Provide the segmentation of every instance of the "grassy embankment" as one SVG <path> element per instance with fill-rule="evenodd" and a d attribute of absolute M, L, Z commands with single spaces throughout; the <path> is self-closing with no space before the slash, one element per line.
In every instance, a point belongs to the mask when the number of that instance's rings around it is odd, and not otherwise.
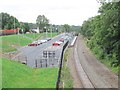
<path fill-rule="evenodd" d="M 5 88 L 55 88 L 56 86 L 57 77 L 59 76 L 57 76 L 58 72 L 58 68 L 44 68 L 34 69 L 27 66 L 14 61 L 11 61 L 4 58 L 0 59 L 1 61 L 2 59 L 2 87 Z"/>
<path fill-rule="evenodd" d="M 67 88 L 67 90 L 72 90 L 73 86 L 73 80 L 68 67 L 67 65 L 67 61 L 69 57 L 70 53 L 70 49 L 67 49 L 65 52 L 63 62 L 63 66 L 61 72 L 60 86 L 60 88 Z"/>
<path fill-rule="evenodd" d="M 3 46 L 1 47 L 0 48 L 0 51 L 4 52 L 8 52 L 15 51 L 18 46 L 23 46 L 27 45 L 32 42 L 32 41 L 37 39 L 41 37 L 45 37 L 46 34 L 44 33 L 40 33 L 42 34 L 25 34 L 22 36 L 23 35 L 12 35 L 4 36 L 0 36 L 0 40 L 2 40 L 2 43 L 0 43 L 0 46 Z M 57 35 L 57 33 L 53 33 L 52 36 L 53 37 Z M 47 36 L 50 37 L 51 37 L 51 35 L 49 32 Z M 24 37 L 23 36 L 27 36 L 25 37 Z M 27 37 L 28 37 L 29 38 L 25 38 Z"/>
<path fill-rule="evenodd" d="M 94 55 L 95 55 L 98 60 L 100 60 L 100 62 L 107 66 L 110 70 L 118 75 L 119 73 L 120 75 L 119 69 L 120 71 L 120 67 L 118 65 L 117 67 L 111 66 L 112 61 L 113 63 L 114 58 L 110 58 L 107 54 L 103 53 L 102 49 L 98 46 L 95 47 L 94 46 L 91 50 Z M 86 39 L 84 39 L 87 46 L 90 47 L 89 44 L 90 41 L 89 40 L 85 38 Z"/>
<path fill-rule="evenodd" d="M 10 61 L 4 58 L 0 58 L 0 64 L 2 67 L 2 69 L 0 73 L 2 77 L 0 77 L 0 81 L 2 81 L 2 88 L 48 88 L 52 87 L 50 88 L 55 88 L 56 86 L 57 77 L 58 72 L 58 68 L 49 68 L 33 69 L 31 68 L 14 61 Z M 30 34 L 25 34 L 25 35 L 30 38 L 21 37 L 20 37 L 17 35 L 2 36 L 1 35 L 0 40 L 2 39 L 2 45 L 0 42 L 0 45 L 4 51 L 5 52 L 10 52 L 16 50 L 16 47 L 15 49 L 14 45 L 19 46 L 19 43 L 20 41 L 20 45 L 22 46 L 27 45 L 27 44 L 32 42 L 32 40 L 28 38 L 36 39 L 37 38 L 46 35 L 44 34 L 34 34 L 36 35 Z M 53 35 L 53 37 L 57 35 L 55 32 Z M 48 34 L 49 37 L 52 34 Z M 19 42 L 18 41 L 18 37 L 19 38 Z M 0 86 L 1 88 L 1 83 Z"/>

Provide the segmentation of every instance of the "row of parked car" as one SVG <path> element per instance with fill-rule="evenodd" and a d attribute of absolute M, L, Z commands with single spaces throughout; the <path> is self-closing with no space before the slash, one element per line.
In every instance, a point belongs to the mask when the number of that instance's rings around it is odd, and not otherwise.
<path fill-rule="evenodd" d="M 53 46 L 60 46 L 65 40 L 69 40 L 73 38 L 69 35 L 67 33 L 66 35 L 60 38 L 59 40 L 52 43 Z M 45 38 L 47 39 L 38 40 L 33 42 L 28 45 L 29 46 L 37 46 L 41 44 L 46 43 L 46 42 L 51 40 L 51 38 Z"/>
<path fill-rule="evenodd" d="M 47 39 L 38 40 L 33 42 L 28 45 L 29 46 L 37 46 L 41 44 L 46 43 L 46 42 L 51 40 L 51 38 L 45 38 Z"/>
<path fill-rule="evenodd" d="M 52 43 L 54 44 L 51 45 L 56 46 L 60 46 L 65 40 L 69 40 L 71 38 L 68 36 L 63 36 L 65 37 L 61 37 L 58 41 Z"/>

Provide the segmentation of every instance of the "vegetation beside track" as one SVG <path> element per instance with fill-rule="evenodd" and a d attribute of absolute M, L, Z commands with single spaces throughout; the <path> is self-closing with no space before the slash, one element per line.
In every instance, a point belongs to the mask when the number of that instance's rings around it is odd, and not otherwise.
<path fill-rule="evenodd" d="M 68 53 L 70 53 L 70 49 L 67 49 L 65 52 L 63 60 L 63 66 L 61 72 L 60 86 L 60 88 L 69 88 L 66 90 L 72 90 L 73 86 L 73 80 L 68 67 L 67 66 L 67 61 L 70 54 Z"/>

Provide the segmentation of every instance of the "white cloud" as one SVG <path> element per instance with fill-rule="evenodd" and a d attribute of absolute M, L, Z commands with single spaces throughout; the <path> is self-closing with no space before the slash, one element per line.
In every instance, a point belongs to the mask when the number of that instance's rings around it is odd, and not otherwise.
<path fill-rule="evenodd" d="M 49 19 L 52 24 L 64 24 L 66 23 L 72 25 L 81 25 L 84 20 L 97 14 L 98 9 L 99 5 L 96 0 L 0 0 L 0 11 L 2 12 L 6 12 L 16 17 L 19 21 L 28 22 L 34 22 L 35 24 L 37 16 L 43 14 Z"/>

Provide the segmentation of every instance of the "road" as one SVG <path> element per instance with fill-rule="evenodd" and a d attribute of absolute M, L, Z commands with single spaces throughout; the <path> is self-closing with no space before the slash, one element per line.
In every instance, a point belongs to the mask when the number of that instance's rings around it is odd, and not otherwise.
<path fill-rule="evenodd" d="M 68 65 L 72 76 L 74 81 L 74 88 L 118 88 L 118 76 L 115 74 L 110 71 L 112 70 L 110 70 L 98 60 L 95 57 L 90 51 L 89 48 L 87 48 L 86 44 L 85 46 L 84 40 L 82 36 L 79 36 L 77 39 L 75 46 L 72 48 L 70 58 L 68 61 Z"/>
<path fill-rule="evenodd" d="M 43 51 L 49 48 L 51 48 L 51 50 L 54 48 L 56 52 L 55 53 L 55 58 L 59 59 L 61 54 L 62 48 L 65 42 L 63 43 L 59 46 L 52 46 L 52 43 L 59 40 L 60 38 L 65 36 L 65 32 L 64 34 L 62 34 L 58 36 L 57 36 L 51 40 L 38 46 L 26 46 L 18 49 L 19 52 L 20 50 L 21 54 L 14 59 L 18 60 L 16 59 L 23 61 L 27 60 L 27 65 L 33 68 L 36 67 L 36 62 L 38 63 L 39 62 L 40 64 L 40 59 L 44 58 L 43 57 Z M 45 66 L 45 63 L 50 63 L 50 62 L 43 60 L 42 61 L 42 67 Z M 59 61 L 54 61 L 54 64 L 58 64 Z M 36 61 L 37 60 L 39 59 L 39 61 Z M 52 60 L 51 62 L 53 62 Z"/>

